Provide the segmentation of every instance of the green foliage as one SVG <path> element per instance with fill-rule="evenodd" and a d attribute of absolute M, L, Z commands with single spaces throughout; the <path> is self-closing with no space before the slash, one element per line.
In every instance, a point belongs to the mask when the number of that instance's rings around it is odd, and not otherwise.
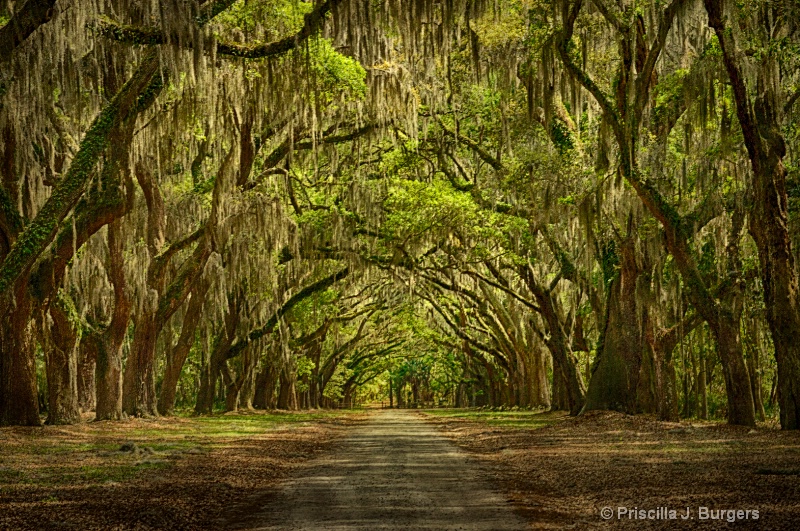
<path fill-rule="evenodd" d="M 312 10 L 313 4 L 291 0 L 260 0 L 250 1 L 240 0 L 214 18 L 214 24 L 226 30 L 235 29 L 244 32 L 257 34 L 262 30 L 264 42 L 276 40 L 286 34 L 296 32 L 302 27 L 304 15 Z"/>
<path fill-rule="evenodd" d="M 311 59 L 311 75 L 316 77 L 316 85 L 314 89 L 314 95 L 319 98 L 319 104 L 325 109 L 344 95 L 350 98 L 360 100 L 366 96 L 366 72 L 359 62 L 336 51 L 330 40 L 320 38 L 310 41 L 308 48 Z"/>

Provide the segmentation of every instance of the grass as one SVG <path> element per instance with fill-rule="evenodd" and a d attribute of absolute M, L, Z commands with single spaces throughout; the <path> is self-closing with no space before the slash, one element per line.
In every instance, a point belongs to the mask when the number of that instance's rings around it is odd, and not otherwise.
<path fill-rule="evenodd" d="M 172 467 L 175 462 L 192 454 L 201 454 L 274 430 L 291 429 L 354 412 L 350 411 L 317 411 L 313 412 L 263 412 L 219 415 L 202 417 L 174 417 L 151 419 L 133 419 L 117 422 L 86 422 L 71 426 L 47 426 L 40 428 L 0 428 L 0 492 L 23 487 L 54 487 L 67 484 L 97 484 L 126 482 L 146 473 L 157 473 Z M 120 451 L 121 444 L 130 442 L 136 445 L 136 451 Z"/>
<path fill-rule="evenodd" d="M 557 422 L 564 417 L 564 412 L 553 412 L 537 410 L 496 411 L 480 409 L 432 409 L 423 411 L 427 414 L 442 418 L 462 419 L 472 421 L 479 421 L 491 426 L 522 429 L 538 429 Z"/>

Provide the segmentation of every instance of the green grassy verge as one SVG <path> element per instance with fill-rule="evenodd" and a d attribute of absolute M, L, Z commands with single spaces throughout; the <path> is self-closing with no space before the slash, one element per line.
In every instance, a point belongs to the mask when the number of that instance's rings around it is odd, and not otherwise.
<path fill-rule="evenodd" d="M 237 442 L 276 430 L 298 428 L 357 412 L 339 410 L 307 412 L 262 412 L 195 417 L 174 417 L 151 419 L 133 419 L 116 422 L 88 422 L 71 426 L 47 426 L 40 428 L 0 428 L 0 495 L 4 491 L 35 487 L 53 487 L 71 484 L 104 484 L 126 482 L 144 473 L 162 471 L 171 467 L 179 460 L 228 446 L 235 446 Z"/>

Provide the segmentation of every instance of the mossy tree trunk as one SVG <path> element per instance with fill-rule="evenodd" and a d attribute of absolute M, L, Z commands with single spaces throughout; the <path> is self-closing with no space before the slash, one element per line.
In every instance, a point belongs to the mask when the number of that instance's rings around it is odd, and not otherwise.
<path fill-rule="evenodd" d="M 84 337 L 88 335 L 85 331 L 79 343 L 78 362 L 78 405 L 81 412 L 84 413 L 94 411 L 96 407 L 96 384 L 95 380 L 96 372 L 96 350 L 86 347 Z"/>
<path fill-rule="evenodd" d="M 629 217 L 628 236 L 619 242 L 620 265 L 617 272 L 612 279 L 607 294 L 605 328 L 602 333 L 602 340 L 587 391 L 584 411 L 599 410 L 613 410 L 635 415 L 637 410 L 638 386 L 642 362 L 643 342 L 642 310 L 637 290 L 641 270 L 637 263 L 635 239 L 637 234 L 633 231 L 633 220 Z"/>
<path fill-rule="evenodd" d="M 158 416 L 157 404 L 155 355 L 158 337 L 165 324 L 185 300 L 199 277 L 211 253 L 213 229 L 217 225 L 213 222 L 217 209 L 212 207 L 211 219 L 199 230 L 168 246 L 165 239 L 166 215 L 160 189 L 151 172 L 143 168 L 137 168 L 136 174 L 148 208 L 147 235 L 147 247 L 150 258 L 147 274 L 147 300 L 134 318 L 135 330 L 130 354 L 125 369 L 123 380 L 123 409 L 126 414 L 134 416 Z M 181 266 L 171 282 L 167 282 L 168 265 L 178 252 L 196 243 L 192 254 Z M 214 205 L 219 201 L 219 185 L 225 180 L 221 177 L 215 182 Z"/>
<path fill-rule="evenodd" d="M 83 140 L 64 177 L 57 182 L 52 193 L 36 216 L 15 239 L 0 269 L 0 289 L 3 309 L 14 315 L 0 334 L 0 352 L 4 353 L 0 402 L 3 406 L 0 422 L 6 424 L 39 424 L 31 322 L 35 311 L 47 311 L 48 301 L 54 297 L 68 264 L 77 250 L 97 231 L 124 213 L 130 205 L 124 194 L 125 189 L 130 190 L 124 174 L 134 125 L 139 114 L 151 105 L 164 85 L 156 54 L 148 53 L 133 75 L 96 118 Z M 60 374 L 71 366 L 69 360 L 51 356 L 54 364 L 50 375 Z M 84 197 L 89 183 L 97 176 L 96 167 L 105 154 L 105 158 L 97 187 L 91 187 L 91 198 Z M 71 391 L 71 377 L 54 381 L 56 390 L 63 384 Z M 62 223 L 71 212 L 72 223 Z M 74 399 L 77 406 L 77 386 Z"/>
<path fill-rule="evenodd" d="M 114 292 L 114 307 L 111 320 L 107 327 L 94 335 L 91 340 L 96 350 L 96 420 L 116 420 L 122 418 L 122 352 L 123 342 L 127 332 L 132 306 L 132 302 L 127 291 L 127 286 L 124 273 L 123 236 L 123 219 L 118 219 L 109 225 L 107 237 L 109 254 L 106 270 Z"/>
<path fill-rule="evenodd" d="M 45 343 L 46 347 L 46 368 L 48 387 L 48 414 L 46 423 L 51 425 L 72 424 L 80 421 L 80 410 L 78 402 L 78 343 L 80 335 L 76 316 L 70 302 L 62 294 L 54 303 L 49 306 L 49 312 L 53 324 L 49 333 L 49 341 Z M 45 321 L 42 326 L 48 326 Z"/>

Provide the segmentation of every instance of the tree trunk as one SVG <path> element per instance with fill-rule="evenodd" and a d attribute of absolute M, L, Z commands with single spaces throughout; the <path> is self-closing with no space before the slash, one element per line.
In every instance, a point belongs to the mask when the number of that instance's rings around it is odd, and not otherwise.
<path fill-rule="evenodd" d="M 748 358 L 747 356 L 748 369 L 751 379 L 751 385 L 753 393 L 757 419 L 763 422 L 767 416 L 764 407 L 761 371 L 761 345 L 758 330 L 758 324 L 754 318 L 748 322 Z"/>
<path fill-rule="evenodd" d="M 143 417 L 153 417 L 158 415 L 155 376 L 155 356 L 157 336 L 160 328 L 154 315 L 145 310 L 145 314 L 135 321 L 134 337 L 130 353 L 125 368 L 123 384 L 123 411 L 130 416 Z"/>
<path fill-rule="evenodd" d="M 122 418 L 122 398 L 123 394 L 122 375 L 122 347 L 127 331 L 132 305 L 127 289 L 124 273 L 124 254 L 122 233 L 123 223 L 122 219 L 117 219 L 108 226 L 108 238 L 109 256 L 107 272 L 114 290 L 114 308 L 111 321 L 108 328 L 96 334 L 90 334 L 89 339 L 96 350 L 96 420 L 117 420 Z"/>
<path fill-rule="evenodd" d="M 296 393 L 295 389 L 296 377 L 291 367 L 287 364 L 281 371 L 280 376 L 280 386 L 277 404 L 277 409 L 286 410 L 296 410 L 297 406 Z"/>
<path fill-rule="evenodd" d="M 569 399 L 566 382 L 565 378 L 560 368 L 554 364 L 553 367 L 553 388 L 551 408 L 552 411 L 558 411 L 565 410 L 569 411 Z"/>
<path fill-rule="evenodd" d="M 17 290 L 15 304 L 4 301 L 2 309 L 3 323 L 0 327 L 0 387 L 0 426 L 20 425 L 33 426 L 41 425 L 39 414 L 35 365 L 34 334 L 31 313 L 32 301 L 24 290 Z M 22 284 L 27 286 L 27 279 L 23 279 Z"/>
<path fill-rule="evenodd" d="M 759 252 L 766 314 L 773 340 L 778 376 L 778 402 L 780 406 L 780 424 L 783 429 L 800 429 L 800 340 L 800 296 L 788 228 L 787 214 L 786 171 L 781 161 L 773 159 L 765 162 L 754 175 L 754 193 L 753 210 L 750 215 L 750 233 L 756 242 Z"/>
<path fill-rule="evenodd" d="M 77 329 L 76 324 L 72 321 L 67 302 L 60 297 L 49 306 L 49 312 L 53 322 L 46 354 L 46 361 L 48 388 L 48 415 L 46 423 L 52 425 L 73 424 L 80 421 L 80 412 L 78 404 L 77 345 L 79 335 Z"/>
<path fill-rule="evenodd" d="M 547 354 L 538 347 L 535 347 L 535 351 L 532 355 L 534 362 L 531 378 L 533 391 L 532 392 L 532 406 L 547 408 L 551 408 L 551 388 L 548 379 L 548 365 Z"/>
<path fill-rule="evenodd" d="M 256 379 L 257 357 L 253 351 L 253 345 L 245 350 L 243 357 L 243 371 L 241 377 L 239 400 L 239 409 L 254 410 L 255 381 Z"/>
<path fill-rule="evenodd" d="M 583 408 L 585 403 L 586 388 L 571 347 L 569 339 L 560 319 L 557 304 L 550 292 L 537 283 L 529 266 L 520 266 L 519 271 L 521 276 L 539 304 L 539 311 L 546 325 L 549 336 L 545 339 L 545 343 L 550 351 L 553 359 L 554 367 L 558 367 L 564 377 L 570 415 L 578 415 Z"/>
<path fill-rule="evenodd" d="M 271 410 L 276 408 L 275 388 L 278 380 L 277 371 L 272 363 L 267 361 L 257 376 L 255 386 L 255 393 L 253 403 L 255 408 Z"/>
<path fill-rule="evenodd" d="M 637 411 L 637 398 L 638 382 L 641 369 L 643 344 L 642 332 L 641 313 L 637 298 L 637 283 L 640 271 L 636 263 L 634 236 L 630 235 L 632 218 L 629 218 L 629 235 L 620 246 L 621 262 L 619 272 L 613 279 L 608 291 L 605 325 L 596 363 L 586 396 L 584 411 L 599 410 L 613 410 L 634 415 Z"/>
<path fill-rule="evenodd" d="M 698 360 L 699 364 L 698 385 L 699 418 L 703 420 L 708 420 L 708 399 L 707 384 L 708 377 L 706 363 L 706 351 L 705 346 L 703 343 L 699 352 Z"/>
<path fill-rule="evenodd" d="M 238 410 L 239 396 L 241 389 L 240 380 L 235 377 L 234 376 L 230 367 L 227 362 L 222 362 L 221 369 L 222 381 L 225 388 L 225 412 L 235 412 Z"/>
<path fill-rule="evenodd" d="M 96 370 L 96 349 L 88 348 L 84 345 L 84 337 L 80 340 L 78 360 L 78 403 L 80 411 L 84 413 L 94 411 L 96 407 L 96 384 L 95 380 Z"/>
<path fill-rule="evenodd" d="M 174 410 L 178 384 L 183 367 L 195 341 L 196 331 L 202 315 L 203 306 L 209 286 L 207 281 L 200 279 L 192 290 L 187 309 L 183 319 L 180 336 L 174 348 L 168 351 L 165 370 L 158 402 L 158 412 L 162 415 L 171 415 Z"/>
<path fill-rule="evenodd" d="M 217 380 L 224 362 L 222 354 L 225 349 L 219 344 L 225 340 L 222 337 L 218 338 L 207 364 L 202 367 L 200 378 L 200 387 L 198 391 L 194 412 L 199 415 L 213 413 L 213 408 L 214 404 Z"/>
<path fill-rule="evenodd" d="M 755 426 L 755 415 L 754 404 L 750 380 L 743 354 L 739 333 L 738 320 L 727 318 L 718 324 L 718 329 L 715 335 L 722 363 L 725 382 L 727 392 L 728 420 L 730 424 L 749 426 Z"/>
<path fill-rule="evenodd" d="M 674 365 L 672 362 L 672 351 L 668 353 L 661 349 L 650 344 L 650 350 L 652 353 L 654 373 L 654 384 L 656 403 L 656 412 L 659 420 L 673 422 L 678 422 L 680 419 L 678 408 L 678 399 L 676 373 Z"/>

